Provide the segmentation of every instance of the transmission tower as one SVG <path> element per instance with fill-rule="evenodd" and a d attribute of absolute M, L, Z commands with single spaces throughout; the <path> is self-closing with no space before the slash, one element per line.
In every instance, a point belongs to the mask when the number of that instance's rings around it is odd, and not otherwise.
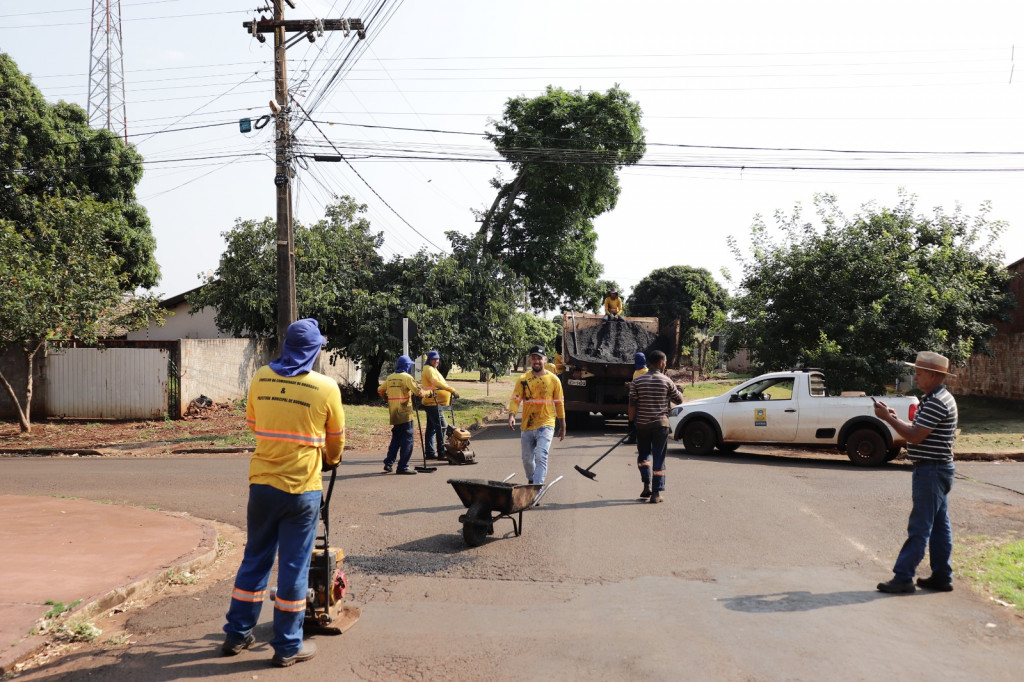
<path fill-rule="evenodd" d="M 91 26 L 88 106 L 89 124 L 95 128 L 105 128 L 124 138 L 127 144 L 127 133 L 120 0 L 93 0 Z"/>

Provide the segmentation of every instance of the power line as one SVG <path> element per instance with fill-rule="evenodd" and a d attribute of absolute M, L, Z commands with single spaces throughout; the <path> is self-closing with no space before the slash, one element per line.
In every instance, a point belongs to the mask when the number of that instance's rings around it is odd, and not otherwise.
<path fill-rule="evenodd" d="M 433 247 L 444 253 L 448 253 L 445 249 L 439 246 L 422 233 L 397 212 L 359 172 L 343 154 L 341 154 L 315 121 L 312 120 L 309 114 L 296 99 L 292 96 L 291 101 L 296 104 L 306 117 L 314 126 L 317 130 L 339 155 L 339 160 L 343 160 L 362 182 L 372 191 L 374 195 L 406 225 Z"/>

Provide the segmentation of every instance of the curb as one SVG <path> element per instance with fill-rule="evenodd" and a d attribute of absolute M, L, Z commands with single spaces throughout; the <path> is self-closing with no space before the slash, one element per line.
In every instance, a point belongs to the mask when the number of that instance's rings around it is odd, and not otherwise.
<path fill-rule="evenodd" d="M 88 619 L 123 603 L 132 597 L 143 596 L 154 592 L 156 587 L 164 582 L 169 571 L 175 570 L 192 572 L 213 564 L 217 557 L 217 540 L 218 532 L 213 525 L 204 520 L 188 517 L 202 528 L 202 536 L 198 547 L 190 553 L 170 564 L 159 567 L 153 574 L 121 587 L 115 588 L 84 603 L 68 614 L 68 618 Z M 0 676 L 14 671 L 16 665 L 38 653 L 46 647 L 51 639 L 45 635 L 29 635 L 15 646 L 10 647 L 0 653 Z M 168 515 L 182 517 L 181 513 Z"/>

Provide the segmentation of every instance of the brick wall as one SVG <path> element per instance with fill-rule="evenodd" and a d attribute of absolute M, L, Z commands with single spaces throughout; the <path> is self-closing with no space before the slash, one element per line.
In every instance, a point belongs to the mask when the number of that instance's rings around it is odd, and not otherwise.
<path fill-rule="evenodd" d="M 993 356 L 978 354 L 970 357 L 965 367 L 960 367 L 953 370 L 957 377 L 950 385 L 955 395 L 972 395 L 1024 400 L 1024 333 L 1016 334 L 998 334 L 989 343 Z"/>

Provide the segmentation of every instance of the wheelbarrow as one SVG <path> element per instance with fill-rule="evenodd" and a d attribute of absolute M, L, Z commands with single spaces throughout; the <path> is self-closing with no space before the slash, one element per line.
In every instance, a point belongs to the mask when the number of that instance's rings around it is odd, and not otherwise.
<path fill-rule="evenodd" d="M 523 523 L 522 516 L 524 510 L 537 505 L 550 487 L 562 479 L 562 475 L 545 486 L 538 484 L 514 484 L 507 482 L 514 474 L 501 481 L 477 479 L 449 479 L 448 483 L 452 485 L 468 512 L 459 516 L 459 522 L 463 524 L 463 536 L 467 545 L 475 547 L 481 545 L 487 536 L 494 533 L 493 523 L 503 518 L 509 518 L 513 523 L 514 532 L 517 537 L 521 535 Z M 518 514 L 518 522 L 514 515 Z"/>

